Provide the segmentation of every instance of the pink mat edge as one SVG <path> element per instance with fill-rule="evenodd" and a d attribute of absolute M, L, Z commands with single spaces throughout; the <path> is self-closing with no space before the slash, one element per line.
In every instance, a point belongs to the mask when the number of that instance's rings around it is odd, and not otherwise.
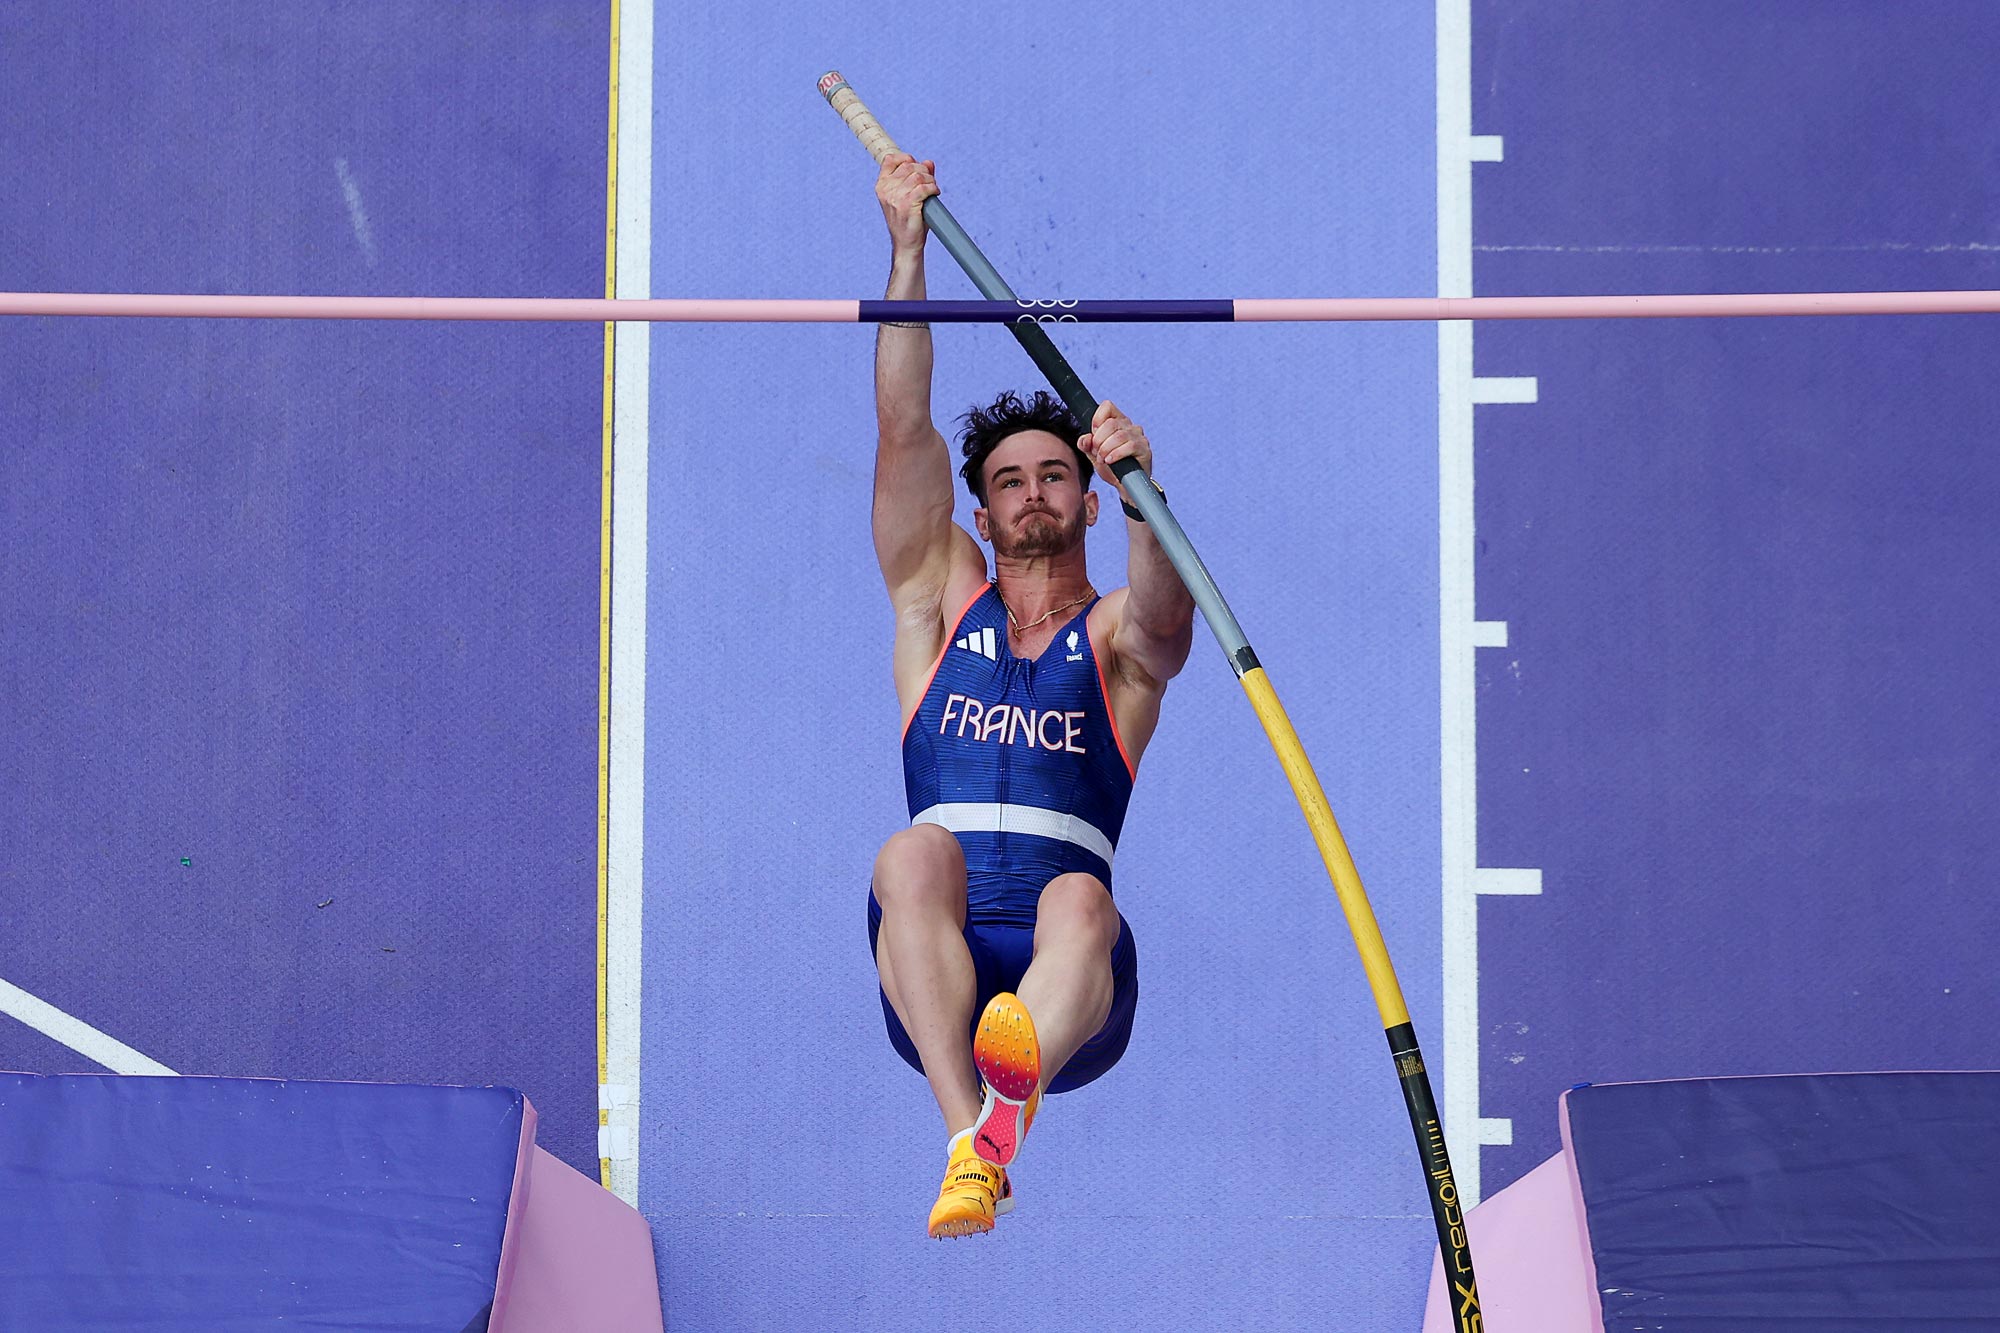
<path fill-rule="evenodd" d="M 510 1192 L 496 1277 L 494 1295 L 489 1315 L 489 1325 L 496 1329 L 504 1327 L 505 1314 L 518 1257 L 520 1227 L 529 1205 L 532 1187 L 532 1166 L 538 1120 L 538 1114 L 526 1093 L 520 1093 L 523 1113 L 517 1147 L 513 1184 Z"/>
<path fill-rule="evenodd" d="M 664 1333 L 665 1323 L 651 1229 L 641 1214 L 590 1176 L 536 1147 L 531 1170 L 536 1179 L 531 1213 L 522 1218 L 522 1237 L 506 1324 L 490 1322 L 489 1333 Z"/>
<path fill-rule="evenodd" d="M 1569 1112 L 1569 1097 L 1580 1088 L 1572 1087 L 1559 1095 L 1557 1112 L 1559 1132 L 1571 1204 L 1580 1241 L 1582 1262 L 1590 1293 L 1598 1293 L 1599 1285 L 1587 1212 L 1575 1159 Z M 1592 1333 L 1604 1333 L 1601 1301 L 1592 1299 L 1589 1308 Z"/>
<path fill-rule="evenodd" d="M 1583 1309 L 1591 1299 L 1584 1268 L 1577 1258 L 1579 1239 L 1569 1213 L 1567 1167 L 1559 1151 L 1465 1214 L 1468 1237 L 1480 1265 L 1481 1328 L 1500 1328 L 1506 1333 L 1587 1333 Z M 1434 1246 L 1422 1333 L 1462 1333 L 1458 1311 L 1443 1270 L 1442 1252 Z M 1524 1257 L 1524 1242 L 1533 1258 Z"/>

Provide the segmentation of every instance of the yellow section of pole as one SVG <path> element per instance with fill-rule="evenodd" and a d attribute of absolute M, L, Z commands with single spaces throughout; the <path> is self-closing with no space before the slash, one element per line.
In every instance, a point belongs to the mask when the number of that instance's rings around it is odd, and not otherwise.
<path fill-rule="evenodd" d="M 1288 778 L 1339 898 L 1385 1029 L 1409 1023 L 1407 1007 L 1371 905 L 1349 851 L 1309 759 L 1261 665 L 1242 674 L 1241 683 Z"/>

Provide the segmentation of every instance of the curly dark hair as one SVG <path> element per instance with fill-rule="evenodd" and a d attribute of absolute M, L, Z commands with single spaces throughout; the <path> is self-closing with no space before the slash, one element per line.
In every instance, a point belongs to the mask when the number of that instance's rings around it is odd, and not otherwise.
<path fill-rule="evenodd" d="M 959 418 L 963 426 L 959 436 L 961 452 L 965 460 L 959 472 L 983 508 L 987 502 L 983 472 L 984 460 L 1004 439 L 1027 430 L 1041 430 L 1056 435 L 1072 447 L 1082 485 L 1087 488 L 1094 474 L 1092 464 L 1075 444 L 1086 432 L 1059 398 L 1045 390 L 1037 390 L 1031 400 L 1024 400 L 1010 389 L 985 406 L 974 406 Z"/>

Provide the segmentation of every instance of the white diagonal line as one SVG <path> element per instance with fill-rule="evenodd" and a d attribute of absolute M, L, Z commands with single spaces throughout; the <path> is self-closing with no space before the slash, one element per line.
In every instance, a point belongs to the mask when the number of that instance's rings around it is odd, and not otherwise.
<path fill-rule="evenodd" d="M 127 1075 L 176 1075 L 175 1071 L 5 980 L 0 980 L 0 1011 L 115 1073 Z"/>

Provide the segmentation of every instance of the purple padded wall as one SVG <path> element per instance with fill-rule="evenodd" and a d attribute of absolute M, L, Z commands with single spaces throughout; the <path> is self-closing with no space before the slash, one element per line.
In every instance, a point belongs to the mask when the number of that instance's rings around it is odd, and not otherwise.
<path fill-rule="evenodd" d="M 516 1090 L 268 1080 L 0 1073 L 0 1333 L 250 1333 L 278 1327 L 366 1328 L 376 1333 L 456 1333 L 486 1329 L 529 1107 Z"/>
<path fill-rule="evenodd" d="M 1844 1333 L 1944 1333 L 2000 1325 L 2000 1229 L 1993 1208 L 2000 1191 L 2000 1072 L 1847 1074 L 1710 1079 L 1586 1086 L 1563 1095 L 1565 1130 L 1584 1203 L 1605 1333 L 1710 1333 L 1790 1333 L 1801 1328 L 1838 1328 Z"/>

